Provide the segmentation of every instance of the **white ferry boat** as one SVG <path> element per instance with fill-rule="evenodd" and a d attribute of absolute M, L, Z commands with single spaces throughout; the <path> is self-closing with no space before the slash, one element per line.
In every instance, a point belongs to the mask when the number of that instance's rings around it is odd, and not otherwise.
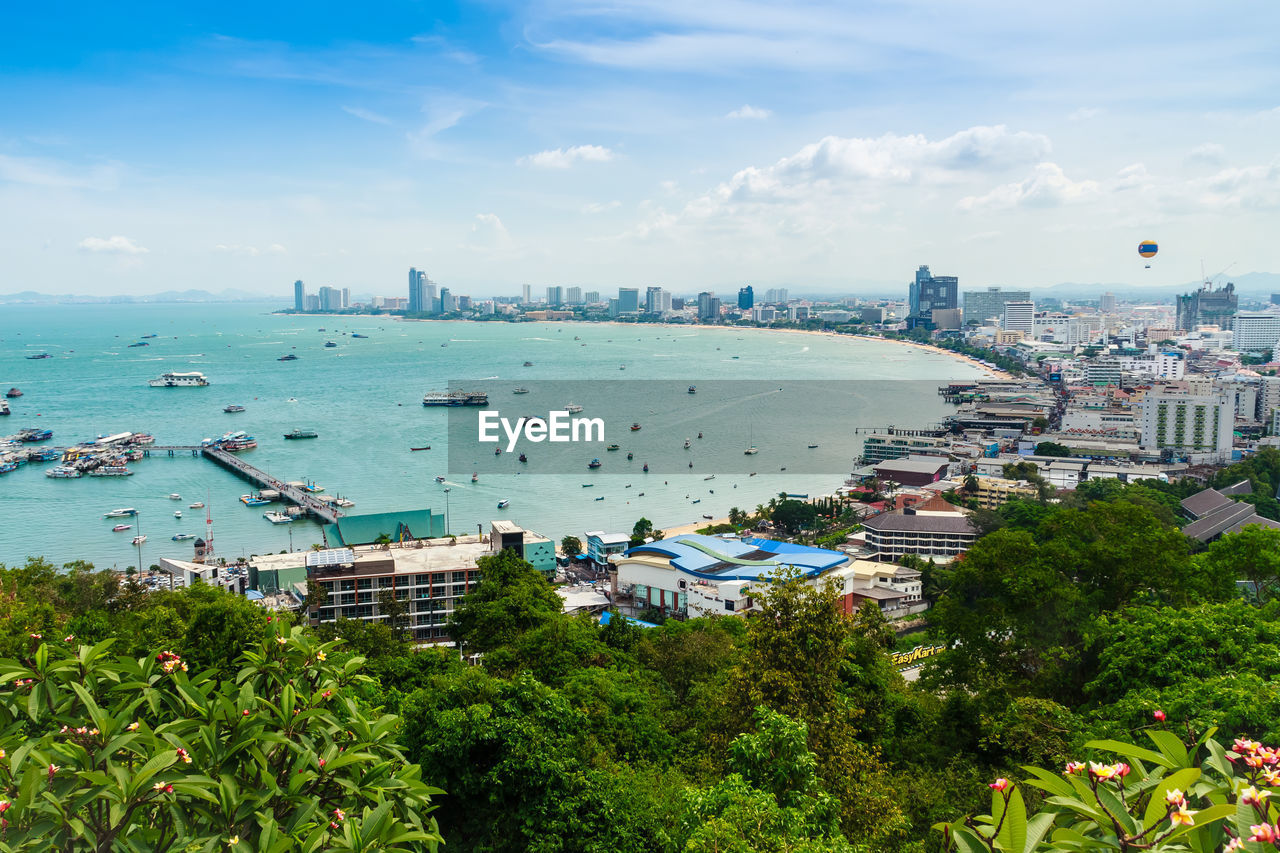
<path fill-rule="evenodd" d="M 134 516 L 137 514 L 137 510 L 133 508 L 121 508 L 110 511 L 104 515 L 104 518 L 125 517 Z"/>
<path fill-rule="evenodd" d="M 584 410 L 583 406 L 571 402 L 571 403 L 566 406 L 566 411 L 571 414 L 575 414 L 580 413 Z"/>
<path fill-rule="evenodd" d="M 149 385 L 153 387 L 195 387 L 206 386 L 210 384 L 203 374 L 199 372 L 166 372 L 156 379 L 150 380 Z"/>
<path fill-rule="evenodd" d="M 291 523 L 294 519 L 287 514 L 277 511 L 268 511 L 264 513 L 264 517 L 273 524 L 278 524 Z"/>
<path fill-rule="evenodd" d="M 73 467 L 59 465 L 45 471 L 46 478 L 69 479 L 79 478 L 82 476 L 82 472 Z"/>

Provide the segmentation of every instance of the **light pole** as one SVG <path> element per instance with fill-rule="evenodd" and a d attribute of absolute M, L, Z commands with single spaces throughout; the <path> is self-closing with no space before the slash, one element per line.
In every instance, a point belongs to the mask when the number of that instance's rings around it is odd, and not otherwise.
<path fill-rule="evenodd" d="M 143 538 L 140 528 L 140 513 L 135 513 L 135 529 L 136 535 L 134 540 L 138 551 L 138 556 L 137 577 L 141 578 L 144 571 L 142 559 L 142 550 Z"/>
<path fill-rule="evenodd" d="M 445 487 L 444 492 L 446 499 L 445 526 L 445 535 L 447 538 L 449 529 L 449 494 L 451 490 L 449 487 Z"/>

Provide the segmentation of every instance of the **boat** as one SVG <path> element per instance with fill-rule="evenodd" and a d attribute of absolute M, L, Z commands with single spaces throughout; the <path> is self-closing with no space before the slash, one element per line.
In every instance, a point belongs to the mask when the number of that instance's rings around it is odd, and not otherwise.
<path fill-rule="evenodd" d="M 509 499 L 503 499 L 497 502 L 497 509 L 503 509 L 507 507 L 510 503 Z"/>
<path fill-rule="evenodd" d="M 529 361 L 525 361 L 523 364 L 524 367 L 528 367 L 533 366 L 533 362 Z"/>
<path fill-rule="evenodd" d="M 707 520 L 712 520 L 713 516 L 709 514 L 703 514 L 702 517 Z"/>
<path fill-rule="evenodd" d="M 497 447 L 494 451 L 494 455 L 496 456 L 501 455 L 502 451 L 502 447 Z"/>
<path fill-rule="evenodd" d="M 432 446 L 428 445 L 427 446 L 417 447 L 411 447 L 410 450 L 413 451 L 419 451 L 430 450 Z"/>
<path fill-rule="evenodd" d="M 521 453 L 518 458 L 519 461 L 526 464 L 528 460 L 526 454 Z"/>
<path fill-rule="evenodd" d="M 137 516 L 137 510 L 133 508 L 119 508 L 104 514 L 104 518 L 125 517 Z"/>
<path fill-rule="evenodd" d="M 334 502 L 337 506 L 346 508 L 354 506 L 355 502 L 349 499 L 341 497 L 337 497 Z"/>
<path fill-rule="evenodd" d="M 529 389 L 522 387 L 518 387 L 512 390 L 512 394 L 525 394 L 529 393 Z"/>
<path fill-rule="evenodd" d="M 134 472 L 123 465 L 106 465 L 90 471 L 90 476 L 99 477 L 124 476 L 131 476 Z"/>
<path fill-rule="evenodd" d="M 617 444 L 612 444 L 606 447 L 606 451 L 616 451 L 620 450 L 620 446 Z"/>
<path fill-rule="evenodd" d="M 808 449 L 814 449 L 820 446 L 816 443 L 810 443 L 807 445 Z"/>
<path fill-rule="evenodd" d="M 438 475 L 434 478 L 437 483 L 444 483 L 446 479 L 443 475 Z"/>
<path fill-rule="evenodd" d="M 302 484 L 299 488 L 304 492 L 317 494 L 325 492 L 325 487 L 315 485 L 314 482 L 308 482 Z"/>
<path fill-rule="evenodd" d="M 180 519 L 182 518 L 182 514 L 181 510 L 178 510 L 173 513 L 174 517 Z"/>
<path fill-rule="evenodd" d="M 749 429 L 749 443 L 748 448 L 744 451 L 744 455 L 754 455 L 758 453 L 758 449 L 755 445 L 751 437 L 751 432 Z"/>
<path fill-rule="evenodd" d="M 694 499 L 692 502 L 692 504 L 699 504 L 701 501 L 701 499 Z"/>
<path fill-rule="evenodd" d="M 124 524 L 119 524 L 112 527 L 112 532 L 121 532 L 126 531 L 132 529 L 132 525 Z"/>
<path fill-rule="evenodd" d="M 189 508 L 192 509 L 204 508 L 205 504 L 202 502 L 197 501 L 189 504 Z"/>
<path fill-rule="evenodd" d="M 128 345 L 128 348 L 146 347 L 150 345 L 147 341 L 139 341 Z"/>
<path fill-rule="evenodd" d="M 630 430 L 633 431 L 639 431 L 641 428 L 641 424 L 637 422 L 631 425 Z"/>
<path fill-rule="evenodd" d="M 444 342 L 439 345 L 443 348 L 448 346 L 448 342 Z"/>
<path fill-rule="evenodd" d="M 696 386 L 694 385 L 689 385 L 687 393 L 690 394 L 696 394 Z"/>
<path fill-rule="evenodd" d="M 715 479 L 715 475 L 713 474 L 705 477 L 704 476 L 704 481 L 709 481 Z"/>
<path fill-rule="evenodd" d="M 309 430 L 296 428 L 288 433 L 284 434 L 284 438 L 289 440 L 304 439 L 313 439 L 318 437 L 317 433 L 311 430 Z"/>
<path fill-rule="evenodd" d="M 697 437 L 698 439 L 702 439 L 703 438 L 703 434 L 700 430 L 700 432 L 698 432 Z"/>
<path fill-rule="evenodd" d="M 649 471 L 649 467 L 646 462 L 642 467 L 643 472 L 647 473 Z"/>
<path fill-rule="evenodd" d="M 184 541 L 196 538 L 194 534 L 184 533 L 178 533 L 171 537 L 172 541 Z"/>
<path fill-rule="evenodd" d="M 50 429 L 27 428 L 20 431 L 17 437 L 20 442 L 27 443 L 35 443 L 52 439 L 53 433 Z"/>
<path fill-rule="evenodd" d="M 223 410 L 226 413 L 238 413 L 243 412 L 246 410 L 244 406 L 236 404 L 230 404 L 225 406 Z"/>
<path fill-rule="evenodd" d="M 471 482 L 476 483 L 474 482 L 478 482 L 478 473 L 474 471 L 471 477 Z"/>
<path fill-rule="evenodd" d="M 11 414 L 11 411 L 8 402 L 5 400 L 0 400 L 0 416 L 7 416 Z"/>
<path fill-rule="evenodd" d="M 599 496 L 595 498 L 595 501 L 601 501 L 605 500 L 605 496 Z"/>
<path fill-rule="evenodd" d="M 240 495 L 239 500 L 247 506 L 265 505 L 271 502 L 258 495 L 250 494 Z"/>
<path fill-rule="evenodd" d="M 339 345 L 335 342 L 331 341 L 326 341 L 323 347 L 330 348 L 335 348 Z"/>
<path fill-rule="evenodd" d="M 580 485 L 584 488 L 587 488 L 594 487 L 595 483 L 585 483 Z"/>
<path fill-rule="evenodd" d="M 18 468 L 18 462 L 4 462 L 0 464 L 0 474 L 10 473 Z"/>
<path fill-rule="evenodd" d="M 166 372 L 157 378 L 149 381 L 150 387 L 202 387 L 210 384 L 203 374 L 199 372 Z"/>
<path fill-rule="evenodd" d="M 566 411 L 571 414 L 581 413 L 584 409 L 582 406 L 574 403 L 571 403 L 566 406 Z"/>
<path fill-rule="evenodd" d="M 691 447 L 691 440 L 688 438 L 686 438 L 683 445 L 685 449 L 690 449 Z"/>
<path fill-rule="evenodd" d="M 153 339 L 158 337 L 158 334 L 154 333 L 150 334 L 146 334 L 139 337 L 142 339 Z"/>
<path fill-rule="evenodd" d="M 360 338 L 362 339 L 367 338 L 370 336 L 362 334 L 353 332 L 351 335 L 352 338 Z"/>
<path fill-rule="evenodd" d="M 484 392 L 470 392 L 459 390 L 452 390 L 443 392 L 430 392 L 424 396 L 422 404 L 426 407 L 488 406 L 488 395 Z"/>
<path fill-rule="evenodd" d="M 141 545 L 147 541 L 147 537 L 145 534 L 141 534 L 134 537 L 132 541 L 132 545 L 137 546 Z"/>
<path fill-rule="evenodd" d="M 49 359 L 53 356 L 46 352 L 42 353 L 33 355 L 29 355 L 24 358 L 31 360 Z"/>
<path fill-rule="evenodd" d="M 23 396 L 23 392 L 19 389 L 15 387 L 11 387 L 6 393 L 5 396 L 9 398 L 15 398 Z"/>
<path fill-rule="evenodd" d="M 292 517 L 282 512 L 276 511 L 267 511 L 262 515 L 273 524 L 279 524 L 290 523 L 294 520 Z"/>
<path fill-rule="evenodd" d="M 619 366 L 619 370 L 625 370 L 626 368 L 625 364 Z"/>
<path fill-rule="evenodd" d="M 181 500 L 181 495 L 177 493 L 170 493 L 167 497 L 171 500 Z"/>
<path fill-rule="evenodd" d="M 73 467 L 60 465 L 45 471 L 45 476 L 51 478 L 59 478 L 70 479 L 79 478 L 83 475 L 79 470 Z"/>
<path fill-rule="evenodd" d="M 601 461 L 597 458 L 593 458 L 588 464 L 588 469 L 595 469 L 601 467 L 602 465 Z"/>
<path fill-rule="evenodd" d="M 278 358 L 277 360 L 282 362 L 298 360 L 299 357 L 296 354 L 290 353 L 285 355 Z"/>
<path fill-rule="evenodd" d="M 634 459 L 634 455 L 632 452 L 628 452 L 626 457 L 628 461 L 630 461 Z"/>

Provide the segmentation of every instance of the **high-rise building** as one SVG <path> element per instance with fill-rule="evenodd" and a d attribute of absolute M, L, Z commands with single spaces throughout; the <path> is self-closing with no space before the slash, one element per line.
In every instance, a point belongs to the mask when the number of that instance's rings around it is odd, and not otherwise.
<path fill-rule="evenodd" d="M 305 310 L 311 312 L 315 312 L 320 310 L 320 303 L 318 295 L 314 294 L 307 294 L 305 297 Z"/>
<path fill-rule="evenodd" d="M 408 312 L 417 313 L 425 310 L 422 305 L 421 294 L 421 285 L 424 274 L 420 273 L 416 268 L 411 267 L 408 274 Z"/>
<path fill-rule="evenodd" d="M 932 311 L 936 309 L 954 309 L 958 307 L 958 278 L 954 276 L 933 276 L 927 265 L 921 265 L 916 272 L 915 277 L 909 288 L 909 308 L 908 323 L 909 327 L 923 326 L 927 327 L 931 325 Z"/>
<path fill-rule="evenodd" d="M 1027 300 L 1004 302 L 1001 328 L 1007 331 L 1020 331 L 1029 337 L 1032 333 L 1034 324 L 1034 313 L 1035 309 L 1034 302 Z"/>
<path fill-rule="evenodd" d="M 618 313 L 639 313 L 639 292 L 638 288 L 619 288 L 618 295 Z"/>
<path fill-rule="evenodd" d="M 1257 355 L 1269 351 L 1274 352 L 1280 339 L 1280 313 L 1266 312 L 1237 312 L 1232 320 L 1233 338 L 1233 349 L 1242 353 Z"/>
<path fill-rule="evenodd" d="M 341 306 L 344 310 L 351 306 L 350 299 L 350 288 L 345 287 L 341 289 Z"/>
<path fill-rule="evenodd" d="M 721 300 L 715 297 L 713 293 L 704 291 L 698 294 L 698 318 L 702 320 L 714 321 L 719 319 L 721 306 Z"/>
<path fill-rule="evenodd" d="M 450 292 L 449 288 L 442 286 L 439 290 L 440 295 L 439 300 L 440 306 L 438 311 L 442 314 L 446 314 L 451 313 L 457 310 L 456 302 L 454 297 Z"/>
<path fill-rule="evenodd" d="M 472 298 L 468 295 L 458 295 L 455 300 L 456 309 L 461 312 L 470 311 L 472 308 Z"/>
<path fill-rule="evenodd" d="M 740 310 L 749 311 L 754 307 L 754 294 L 752 286 L 748 285 L 739 289 L 737 305 Z"/>
<path fill-rule="evenodd" d="M 295 310 L 300 312 L 306 310 L 306 295 L 304 283 L 301 279 L 294 282 L 294 304 Z"/>
<path fill-rule="evenodd" d="M 428 314 L 432 314 L 439 313 L 439 305 L 437 297 L 437 285 L 427 278 L 420 291 L 421 311 Z"/>
<path fill-rule="evenodd" d="M 565 292 L 565 300 L 567 304 L 577 305 L 583 303 L 582 290 L 580 287 L 568 287 Z"/>
<path fill-rule="evenodd" d="M 1192 393 L 1167 390 L 1151 390 L 1142 397 L 1142 426 L 1141 443 L 1144 448 L 1213 454 L 1222 460 L 1231 454 L 1236 403 L 1234 394 L 1218 391 L 1203 393 Z"/>
<path fill-rule="evenodd" d="M 1280 293 L 1272 293 L 1270 299 L 1271 304 L 1280 304 Z"/>
<path fill-rule="evenodd" d="M 525 283 L 522 287 L 521 305 L 528 305 L 532 303 L 531 289 L 531 285 Z"/>
<path fill-rule="evenodd" d="M 1102 313 L 1107 314 L 1115 313 L 1117 303 L 1115 295 L 1110 292 L 1105 292 L 1100 296 L 1099 303 L 1099 308 Z"/>
<path fill-rule="evenodd" d="M 589 304 L 599 303 L 601 300 L 599 291 L 587 291 L 584 296 L 584 301 Z"/>
<path fill-rule="evenodd" d="M 1176 297 L 1177 313 L 1177 328 L 1185 332 L 1190 332 L 1203 325 L 1217 325 L 1223 328 L 1229 328 L 1231 319 L 1235 315 L 1238 305 L 1238 298 L 1234 291 L 1234 284 L 1229 282 L 1221 289 L 1214 289 L 1212 284 L 1207 280 L 1201 288 L 1191 293 Z"/>
<path fill-rule="evenodd" d="M 787 288 L 771 288 L 766 291 L 764 301 L 765 303 L 776 304 L 785 304 L 789 298 L 789 293 Z"/>
<path fill-rule="evenodd" d="M 663 312 L 663 287 L 652 286 L 647 288 L 646 294 L 645 307 L 644 311 L 648 314 L 659 314 Z"/>
<path fill-rule="evenodd" d="M 1027 301 L 1031 299 L 1029 291 L 1023 290 L 1003 290 L 998 287 L 990 287 L 985 290 L 963 292 L 963 304 L 962 321 L 965 326 L 982 325 L 992 318 L 1002 318 L 1004 311 L 1004 304 L 1009 301 Z"/>
<path fill-rule="evenodd" d="M 563 296 L 563 288 L 560 286 L 548 286 L 546 289 L 546 303 L 548 307 L 560 306 L 564 303 Z"/>
<path fill-rule="evenodd" d="M 341 291 L 336 288 L 328 286 L 323 286 L 319 288 L 318 298 L 319 310 L 324 311 L 334 311 L 341 310 L 342 302 Z"/>

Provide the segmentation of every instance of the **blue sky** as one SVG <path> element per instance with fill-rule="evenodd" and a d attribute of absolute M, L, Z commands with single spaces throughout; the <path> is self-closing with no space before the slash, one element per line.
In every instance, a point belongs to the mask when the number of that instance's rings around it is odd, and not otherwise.
<path fill-rule="evenodd" d="M 9 6 L 0 39 L 0 292 L 144 293 L 170 289 L 230 287 L 286 295 L 293 279 L 396 295 L 411 264 L 464 294 L 516 293 L 521 282 L 598 287 L 660 284 L 678 291 L 787 284 L 795 291 L 854 292 L 906 280 L 921 262 L 972 287 L 1090 281 L 1164 285 L 1196 279 L 1201 268 L 1280 271 L 1280 50 L 1280 7 L 1268 2 L 1168 3 L 822 2 L 543 0 L 531 3 L 225 3 L 200 9 L 156 3 Z M 1145 237 L 1162 244 L 1152 270 L 1144 270 L 1135 247 Z"/>

